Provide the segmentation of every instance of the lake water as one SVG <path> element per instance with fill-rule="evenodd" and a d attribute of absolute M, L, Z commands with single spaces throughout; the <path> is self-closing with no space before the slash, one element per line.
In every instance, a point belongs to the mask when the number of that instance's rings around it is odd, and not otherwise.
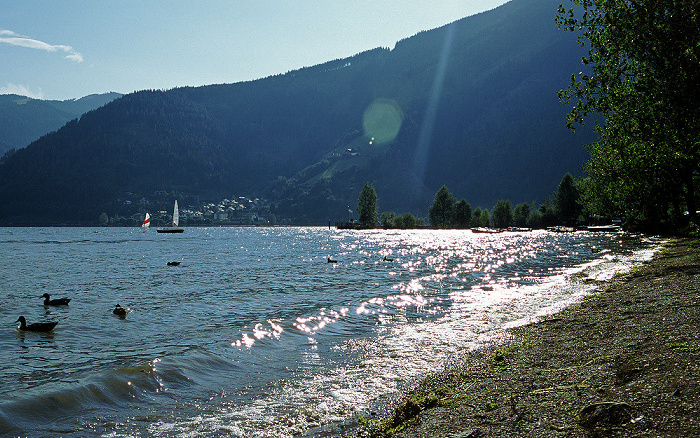
<path fill-rule="evenodd" d="M 277 437 L 333 435 L 332 427 L 368 410 L 416 379 L 440 368 L 454 355 L 477 347 L 503 328 L 524 323 L 576 301 L 593 288 L 586 279 L 604 279 L 650 258 L 661 240 L 630 234 L 556 233 L 541 231 L 479 235 L 468 231 L 346 231 L 312 228 L 189 228 L 182 234 L 161 234 L 126 228 L 0 228 L 0 435 L 50 437 L 183 437 L 192 436 Z M 55 331 L 48 334 L 19 332 L 16 321 L 21 314 L 30 322 L 59 321 Z M 72 298 L 69 307 L 44 307 L 41 294 Z M 132 310 L 124 319 L 111 314 L 116 303 Z"/>

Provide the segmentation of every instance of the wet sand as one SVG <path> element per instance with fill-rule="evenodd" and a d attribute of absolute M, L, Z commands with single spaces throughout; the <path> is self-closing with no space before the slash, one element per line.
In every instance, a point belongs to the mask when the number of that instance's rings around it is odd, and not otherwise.
<path fill-rule="evenodd" d="M 430 377 L 418 385 L 386 416 L 378 416 L 352 435 L 358 437 L 460 437 L 692 437 L 700 434 L 700 241 L 688 239 L 678 239 L 670 242 L 651 260 L 630 273 L 599 285 L 597 292 L 580 303 L 540 322 L 508 331 L 510 341 L 467 354 L 450 370 Z"/>

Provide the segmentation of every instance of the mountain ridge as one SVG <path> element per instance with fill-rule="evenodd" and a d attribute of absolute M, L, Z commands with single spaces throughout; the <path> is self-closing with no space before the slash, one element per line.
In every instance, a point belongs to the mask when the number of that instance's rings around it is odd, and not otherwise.
<path fill-rule="evenodd" d="M 500 198 L 520 202 L 543 201 L 567 171 L 578 175 L 587 154 L 582 145 L 594 137 L 583 128 L 574 135 L 565 129 L 566 108 L 558 102 L 556 91 L 567 86 L 571 72 L 580 70 L 581 51 L 570 34 L 556 30 L 554 20 L 559 2 L 548 0 L 514 0 L 502 6 L 399 41 L 393 49 L 376 48 L 349 57 L 253 81 L 132 93 L 88 113 L 0 162 L 0 223 L 93 223 L 101 213 L 128 215 L 119 201 L 129 193 L 152 204 L 165 205 L 175 197 L 194 202 L 238 195 L 267 197 L 276 215 L 296 224 L 321 224 L 346 217 L 348 206 L 353 207 L 363 184 L 369 181 L 376 187 L 382 211 L 409 211 L 424 217 L 435 193 L 443 184 L 474 205 L 489 208 Z"/>
<path fill-rule="evenodd" d="M 59 100 L 50 100 L 38 99 L 15 94 L 8 94 L 0 95 L 0 157 L 9 150 L 22 148 L 46 134 L 59 129 L 69 121 L 89 111 L 97 108 L 123 95 L 119 93 L 111 92 L 99 94 L 92 94 L 77 99 Z"/>

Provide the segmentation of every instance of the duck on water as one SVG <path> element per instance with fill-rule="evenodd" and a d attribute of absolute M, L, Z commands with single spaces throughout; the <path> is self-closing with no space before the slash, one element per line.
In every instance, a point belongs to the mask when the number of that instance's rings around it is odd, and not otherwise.
<path fill-rule="evenodd" d="M 44 298 L 44 305 L 47 306 L 59 306 L 68 305 L 71 300 L 71 299 L 67 298 L 67 297 L 56 299 L 50 299 L 50 294 L 46 293 L 42 295 L 42 298 Z"/>
<path fill-rule="evenodd" d="M 129 309 L 123 307 L 118 304 L 114 307 L 113 314 L 114 314 L 123 318 L 126 316 L 129 311 Z"/>
<path fill-rule="evenodd" d="M 57 324 L 57 322 L 46 322 L 27 324 L 26 320 L 24 316 L 20 316 L 16 322 L 20 322 L 19 330 L 23 331 L 44 332 L 48 332 L 52 331 Z"/>

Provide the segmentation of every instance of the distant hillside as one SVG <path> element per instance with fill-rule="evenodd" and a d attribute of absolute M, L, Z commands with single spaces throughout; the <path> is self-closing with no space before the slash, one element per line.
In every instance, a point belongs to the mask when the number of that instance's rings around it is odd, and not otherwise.
<path fill-rule="evenodd" d="M 0 95 L 0 157 L 9 150 L 21 148 L 26 146 L 33 141 L 46 134 L 57 130 L 70 120 L 78 117 L 85 112 L 95 109 L 121 96 L 119 93 L 107 93 L 90 95 L 79 99 L 60 101 L 35 99 L 12 94 L 6 95 Z"/>
<path fill-rule="evenodd" d="M 325 64 L 251 82 L 129 94 L 85 115 L 0 162 L 0 224 L 54 223 L 95 224 L 101 212 L 124 215 L 181 199 L 181 204 L 241 195 L 267 197 L 276 216 L 301 224 L 321 224 L 347 217 L 347 206 L 354 208 L 361 186 L 369 180 L 377 189 L 380 211 L 410 212 L 424 217 L 436 191 L 445 183 L 455 196 L 490 209 L 498 199 L 510 199 L 513 203 L 541 201 L 554 190 L 565 172 L 578 174 L 587 154 L 582 145 L 592 139 L 591 131 L 567 132 L 565 122 L 566 107 L 558 102 L 556 92 L 567 86 L 572 72 L 580 70 L 581 51 L 570 33 L 557 30 L 554 21 L 559 0 L 514 0 L 498 8 L 398 42 L 393 50 L 379 48 Z"/>

